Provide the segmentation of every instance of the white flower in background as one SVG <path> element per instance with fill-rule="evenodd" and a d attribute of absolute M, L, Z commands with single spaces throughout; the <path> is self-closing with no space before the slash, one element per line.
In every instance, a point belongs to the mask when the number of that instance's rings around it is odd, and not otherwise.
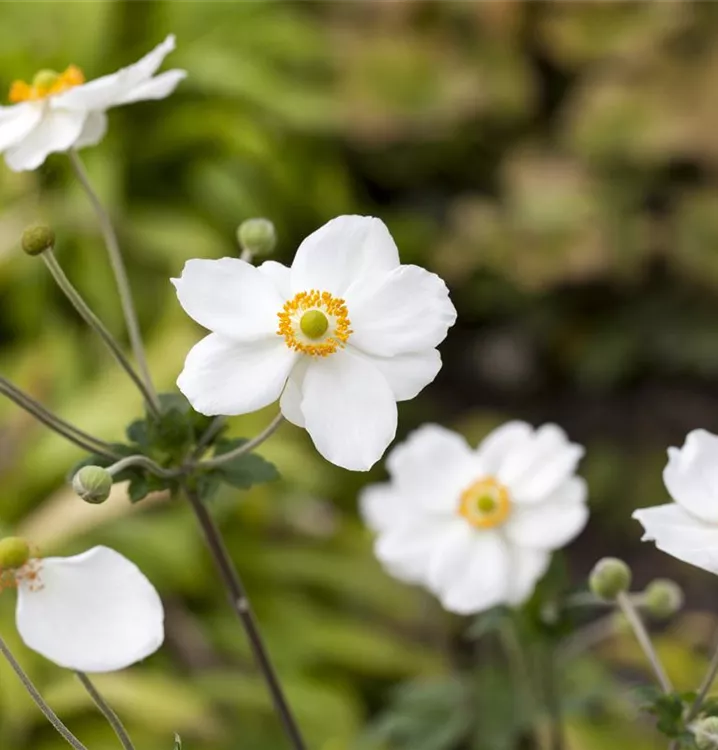
<path fill-rule="evenodd" d="M 658 506 L 636 510 L 632 516 L 644 526 L 643 541 L 655 541 L 657 548 L 681 560 L 713 573 L 718 573 L 718 436 L 701 429 L 690 432 L 682 448 L 668 448 L 669 459 L 663 473 L 664 484 L 675 502 Z"/>
<path fill-rule="evenodd" d="M 168 36 L 165 41 L 138 62 L 115 73 L 85 83 L 84 75 L 78 67 L 70 66 L 62 73 L 44 69 L 36 74 L 31 84 L 15 80 L 10 90 L 9 99 L 13 106 L 0 107 L 0 153 L 4 153 L 7 165 L 14 171 L 32 170 L 42 165 L 49 154 L 82 148 L 96 144 L 104 137 L 107 127 L 106 111 L 113 107 L 145 100 L 162 99 L 171 94 L 186 74 L 183 70 L 171 70 L 155 76 L 164 58 L 175 46 L 174 36 Z"/>
<path fill-rule="evenodd" d="M 0 559 L 2 563 L 2 584 L 18 587 L 16 622 L 20 636 L 27 646 L 62 667 L 85 672 L 107 672 L 122 669 L 149 656 L 160 647 L 164 639 L 164 610 L 158 593 L 137 566 L 119 553 L 104 546 L 97 546 L 81 554 L 70 557 L 50 557 L 39 559 L 32 557 L 26 542 L 16 537 L 0 541 Z"/>
<path fill-rule="evenodd" d="M 366 487 L 361 496 L 361 508 L 367 524 L 378 534 L 374 551 L 389 573 L 406 582 L 421 584 L 437 596 L 445 609 L 462 614 L 476 613 L 500 604 L 519 605 L 528 599 L 550 563 L 551 552 L 567 544 L 582 531 L 588 517 L 586 482 L 574 474 L 584 448 L 569 441 L 561 428 L 551 424 L 535 429 L 523 422 L 512 421 L 491 432 L 475 450 L 460 435 L 436 425 L 425 425 L 411 434 L 406 441 L 393 449 L 387 459 L 390 482 Z"/>
<path fill-rule="evenodd" d="M 269 260 L 256 268 L 240 259 L 189 260 L 180 279 L 173 279 L 181 305 L 192 318 L 212 332 L 190 351 L 177 385 L 197 411 L 206 415 L 238 415 L 255 411 L 281 398 L 281 413 L 294 424 L 307 429 L 318 451 L 330 462 L 351 470 L 367 470 L 379 459 L 396 434 L 397 402 L 415 397 L 437 375 L 442 363 L 437 348 L 457 316 L 443 281 L 434 274 L 414 265 L 400 265 L 397 247 L 383 222 L 372 217 L 342 216 L 327 223 L 303 241 L 290 268 Z"/>

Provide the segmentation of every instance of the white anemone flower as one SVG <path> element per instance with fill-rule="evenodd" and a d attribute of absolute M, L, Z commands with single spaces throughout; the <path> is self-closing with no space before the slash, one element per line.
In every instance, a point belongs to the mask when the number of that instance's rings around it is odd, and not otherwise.
<path fill-rule="evenodd" d="M 663 473 L 665 486 L 675 502 L 636 510 L 632 516 L 644 526 L 643 541 L 654 541 L 657 548 L 678 559 L 718 575 L 718 437 L 701 428 L 689 433 L 682 448 L 668 448 L 669 459 Z"/>
<path fill-rule="evenodd" d="M 135 564 L 117 552 L 104 546 L 97 546 L 81 554 L 69 557 L 28 558 L 14 569 L 2 568 L 3 584 L 17 586 L 16 623 L 20 636 L 27 646 L 61 667 L 91 673 L 108 672 L 122 669 L 151 655 L 162 645 L 164 638 L 164 610 L 157 591 Z M 10 539 L 6 541 L 22 544 L 22 540 Z"/>
<path fill-rule="evenodd" d="M 36 74 L 32 82 L 14 81 L 8 97 L 14 106 L 0 107 L 0 153 L 4 152 L 6 164 L 14 171 L 33 170 L 42 165 L 49 154 L 95 145 L 104 137 L 107 127 L 106 111 L 113 107 L 141 101 L 161 99 L 170 95 L 187 73 L 182 70 L 171 70 L 155 76 L 166 55 L 175 48 L 175 37 L 171 35 L 138 62 L 114 73 L 86 83 L 81 69 L 71 65 L 62 74 L 51 70 L 42 70 Z"/>
<path fill-rule="evenodd" d="M 551 423 L 536 429 L 525 423 L 512 420 L 492 432 L 473 450 L 461 435 L 431 423 L 413 432 L 406 441 L 393 449 L 387 459 L 390 482 L 366 487 L 361 495 L 361 509 L 366 522 L 377 534 L 374 552 L 390 574 L 406 582 L 422 585 L 439 598 L 445 610 L 461 614 L 477 613 L 498 605 L 518 606 L 529 598 L 550 563 L 551 552 L 567 544 L 582 531 L 588 517 L 586 482 L 574 473 L 584 448 L 568 441 L 564 431 Z"/>
<path fill-rule="evenodd" d="M 212 332 L 190 351 L 177 385 L 197 411 L 206 415 L 237 415 L 256 411 L 279 399 L 282 413 L 290 422 L 307 429 L 318 451 L 333 464 L 352 470 L 368 470 L 381 456 L 396 434 L 397 402 L 413 398 L 437 375 L 442 363 L 437 347 L 457 317 L 445 284 L 438 276 L 414 265 L 400 265 L 397 247 L 383 221 L 369 217 L 340 215 L 303 240 L 290 268 L 270 260 L 257 267 L 237 258 L 187 261 L 180 279 L 173 279 L 181 305 L 193 319 Z"/>

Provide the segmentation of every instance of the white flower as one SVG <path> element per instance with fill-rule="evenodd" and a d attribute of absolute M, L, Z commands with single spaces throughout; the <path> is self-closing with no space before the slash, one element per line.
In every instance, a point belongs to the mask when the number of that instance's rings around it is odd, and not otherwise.
<path fill-rule="evenodd" d="M 175 46 L 174 36 L 170 36 L 138 62 L 115 73 L 85 83 L 82 71 L 73 65 L 60 74 L 49 70 L 40 71 L 30 84 L 20 81 L 13 82 L 10 92 L 10 100 L 15 106 L 0 107 L 0 153 L 4 152 L 7 165 L 14 171 L 32 170 L 42 165 L 49 154 L 96 145 L 103 137 L 107 128 L 106 111 L 113 107 L 145 100 L 165 98 L 173 92 L 177 85 L 187 74 L 181 70 L 171 70 L 155 76 L 164 58 Z"/>
<path fill-rule="evenodd" d="M 675 502 L 658 506 L 636 510 L 632 516 L 643 525 L 645 532 L 642 540 L 655 542 L 657 548 L 681 560 L 713 573 L 718 573 L 718 436 L 701 429 L 689 433 L 682 449 L 673 447 L 668 449 L 669 459 L 663 473 L 664 484 Z"/>
<path fill-rule="evenodd" d="M 389 573 L 407 582 L 421 584 L 437 596 L 445 609 L 462 614 L 476 613 L 500 604 L 517 605 L 528 599 L 550 563 L 551 551 L 566 545 L 583 529 L 588 517 L 585 480 L 573 475 L 584 448 L 569 442 L 563 430 L 551 423 L 535 430 L 524 422 L 512 421 L 491 432 L 476 449 L 472 449 L 462 436 L 436 425 L 424 425 L 390 453 L 387 462 L 391 482 L 366 487 L 361 496 L 361 508 L 367 524 L 378 534 L 374 551 Z"/>
<path fill-rule="evenodd" d="M 437 375 L 442 363 L 437 348 L 457 316 L 442 279 L 417 266 L 400 264 L 398 250 L 385 225 L 377 218 L 343 215 L 327 223 L 301 243 L 291 269 L 271 260 L 256 268 L 240 259 L 192 260 L 185 265 L 181 279 L 173 279 L 181 305 L 190 316 L 212 332 L 191 350 L 177 384 L 196 410 L 206 415 L 237 415 L 255 411 L 279 399 L 283 415 L 294 424 L 306 428 L 319 452 L 332 463 L 353 470 L 367 470 L 379 459 L 395 435 L 397 420 L 396 402 L 413 398 Z"/>
<path fill-rule="evenodd" d="M 62 667 L 85 672 L 107 672 L 122 669 L 153 654 L 162 644 L 164 637 L 164 612 L 158 593 L 137 566 L 116 551 L 103 546 L 97 546 L 77 556 L 32 559 L 16 571 L 12 571 L 18 590 L 16 621 L 20 636 L 27 646 Z"/>

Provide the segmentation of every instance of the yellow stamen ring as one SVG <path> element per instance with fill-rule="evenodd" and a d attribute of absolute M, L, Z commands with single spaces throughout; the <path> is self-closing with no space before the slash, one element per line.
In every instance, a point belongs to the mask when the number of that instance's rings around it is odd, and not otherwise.
<path fill-rule="evenodd" d="M 328 356 L 344 346 L 352 332 L 345 301 L 325 291 L 312 290 L 296 294 L 294 298 L 286 302 L 282 310 L 278 313 L 279 323 L 277 334 L 284 337 L 286 345 L 293 350 L 313 356 Z"/>
<path fill-rule="evenodd" d="M 485 477 L 473 483 L 461 493 L 458 512 L 471 524 L 477 528 L 485 529 L 495 527 L 503 523 L 511 512 L 511 502 L 508 489 L 493 477 Z"/>
<path fill-rule="evenodd" d="M 21 80 L 17 80 L 12 83 L 9 94 L 9 102 L 14 103 L 19 103 L 27 101 L 37 101 L 66 91 L 85 82 L 84 74 L 78 67 L 71 65 L 62 73 L 58 73 L 48 70 L 42 70 L 37 73 L 31 85 Z"/>

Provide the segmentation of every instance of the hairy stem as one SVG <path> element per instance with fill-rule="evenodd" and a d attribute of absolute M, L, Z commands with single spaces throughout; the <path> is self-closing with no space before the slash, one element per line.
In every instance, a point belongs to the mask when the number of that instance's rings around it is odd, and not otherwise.
<path fill-rule="evenodd" d="M 107 471 L 114 476 L 127 468 L 136 467 L 142 467 L 159 477 L 168 478 L 179 476 L 183 473 L 183 469 L 165 469 L 147 456 L 139 454 L 122 458 L 110 466 L 107 467 Z"/>
<path fill-rule="evenodd" d="M 135 750 L 134 746 L 127 731 L 118 716 L 105 700 L 85 673 L 77 671 L 76 675 L 81 683 L 92 699 L 99 710 L 104 716 L 117 736 L 124 750 Z"/>
<path fill-rule="evenodd" d="M 151 404 L 159 412 L 159 401 L 152 380 L 148 365 L 130 286 L 116 233 L 108 214 L 92 186 L 81 159 L 75 150 L 69 150 L 69 157 L 73 168 L 95 211 L 105 243 L 113 272 L 132 348 Z"/>
<path fill-rule="evenodd" d="M 250 452 L 267 440 L 278 428 L 283 422 L 283 416 L 280 412 L 272 421 L 259 435 L 238 447 L 234 450 L 195 464 L 193 468 L 209 469 L 218 467 Z"/>

